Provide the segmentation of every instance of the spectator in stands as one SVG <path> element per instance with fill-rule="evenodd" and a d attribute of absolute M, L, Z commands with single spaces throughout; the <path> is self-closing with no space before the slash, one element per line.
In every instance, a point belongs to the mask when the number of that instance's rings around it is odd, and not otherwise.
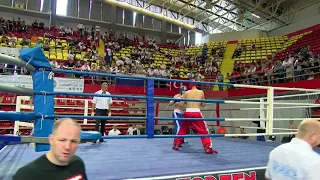
<path fill-rule="evenodd" d="M 238 136 L 239 139 L 247 139 L 250 137 L 248 136 L 244 136 L 246 135 L 242 136 Z M 240 134 L 246 134 L 244 130 L 244 128 L 240 128 Z"/>
<path fill-rule="evenodd" d="M 64 32 L 65 28 L 64 23 L 61 23 L 60 27 L 59 28 L 60 32 Z"/>
<path fill-rule="evenodd" d="M 204 65 L 206 61 L 208 48 L 206 43 L 205 42 L 202 49 L 201 64 L 202 65 Z"/>
<path fill-rule="evenodd" d="M 302 75 L 303 71 L 304 63 L 304 57 L 303 55 L 299 55 L 298 59 L 295 61 L 294 66 L 295 74 L 294 72 L 295 80 L 295 81 L 299 81 L 303 79 Z M 300 50 L 303 52 L 304 52 L 304 50 Z"/>
<path fill-rule="evenodd" d="M 45 41 L 43 45 L 43 50 L 45 51 L 49 51 L 50 49 L 50 45 L 48 41 Z"/>
<path fill-rule="evenodd" d="M 69 27 L 68 26 L 65 30 L 64 36 L 72 36 L 73 34 L 73 29 Z"/>
<path fill-rule="evenodd" d="M 32 24 L 33 29 L 37 29 L 39 26 L 38 22 L 37 21 L 36 19 Z"/>
<path fill-rule="evenodd" d="M 50 61 L 50 66 L 51 64 L 52 68 L 57 68 L 58 66 L 58 64 L 56 60 L 54 59 Z"/>
<path fill-rule="evenodd" d="M 121 135 L 121 132 L 118 130 L 116 125 L 113 125 L 113 128 L 109 131 L 108 135 L 110 136 L 114 136 Z"/>
<path fill-rule="evenodd" d="M 135 125 L 129 125 L 129 127 L 127 131 L 127 135 L 134 135 L 134 131 L 136 131 L 137 130 Z"/>
<path fill-rule="evenodd" d="M 293 67 L 293 63 L 295 60 L 293 57 L 292 59 L 290 54 L 289 58 L 287 58 L 283 61 L 282 66 L 285 69 L 286 73 L 286 81 L 289 82 L 293 80 L 294 73 L 293 69 L 294 71 Z"/>
<path fill-rule="evenodd" d="M 32 43 L 36 43 L 38 40 L 38 36 L 35 34 L 33 34 L 32 38 L 31 36 L 31 41 Z"/>
<path fill-rule="evenodd" d="M 41 41 L 39 39 L 36 43 L 35 47 L 43 48 L 43 45 Z"/>
<path fill-rule="evenodd" d="M 5 33 L 1 39 L 1 43 L 8 44 L 9 40 L 7 36 L 6 35 Z"/>
<path fill-rule="evenodd" d="M 315 78 L 314 73 L 312 70 L 309 74 L 309 76 L 307 80 L 313 80 Z"/>
<path fill-rule="evenodd" d="M 1 25 L 0 23 L 0 36 L 3 36 L 5 34 L 5 30 L 4 29 Z"/>
<path fill-rule="evenodd" d="M 219 70 L 217 74 L 217 79 L 219 83 L 223 83 L 224 81 L 224 76 L 223 75 Z M 223 91 L 223 85 L 218 85 L 219 87 L 219 91 Z"/>
<path fill-rule="evenodd" d="M 44 23 L 40 21 L 39 25 L 39 29 L 43 30 L 45 27 L 44 28 Z"/>
<path fill-rule="evenodd" d="M 29 39 L 26 38 L 26 36 L 24 36 L 21 43 L 22 46 L 29 46 L 30 42 Z"/>
<path fill-rule="evenodd" d="M 14 47 L 17 45 L 17 38 L 13 35 L 15 34 L 12 34 L 10 39 L 8 43 L 9 46 Z"/>
<path fill-rule="evenodd" d="M 82 64 L 81 70 L 84 71 L 91 71 L 91 66 L 90 68 L 89 62 L 85 62 L 83 66 Z"/>
<path fill-rule="evenodd" d="M 21 27 L 20 28 L 20 32 L 27 32 L 27 23 L 26 25 L 25 21 L 22 21 Z"/>
<path fill-rule="evenodd" d="M 253 43 L 251 45 L 251 50 L 256 50 L 256 45 L 257 44 Z"/>

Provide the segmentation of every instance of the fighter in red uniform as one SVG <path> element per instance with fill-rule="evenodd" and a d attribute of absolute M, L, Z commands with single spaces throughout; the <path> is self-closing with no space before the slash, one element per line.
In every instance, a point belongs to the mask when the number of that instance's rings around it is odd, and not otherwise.
<path fill-rule="evenodd" d="M 208 129 L 205 121 L 201 120 L 189 121 L 190 120 L 186 121 L 182 121 L 182 124 L 179 131 L 177 135 L 186 135 L 189 130 L 190 126 L 192 126 L 196 129 L 196 133 L 199 135 L 205 135 L 209 134 L 209 130 Z M 181 101 L 180 103 L 184 105 L 185 103 L 186 105 L 186 109 L 184 113 L 184 118 L 203 118 L 200 108 L 205 106 L 205 102 L 189 102 Z M 189 99 L 200 100 L 205 99 L 203 90 L 197 90 L 197 85 L 192 85 L 190 90 L 184 93 L 183 98 L 185 99 Z M 203 137 L 201 139 L 205 153 L 209 154 L 218 153 L 217 151 L 212 149 L 212 145 L 211 138 L 209 137 Z M 174 145 L 172 149 L 175 150 L 179 150 L 180 145 L 183 143 L 183 138 L 175 138 L 174 141 Z"/>

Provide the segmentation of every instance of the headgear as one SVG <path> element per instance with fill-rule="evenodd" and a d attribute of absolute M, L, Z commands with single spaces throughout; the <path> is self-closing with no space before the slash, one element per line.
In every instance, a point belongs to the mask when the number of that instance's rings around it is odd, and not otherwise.
<path fill-rule="evenodd" d="M 187 90 L 185 86 L 181 86 L 180 88 L 180 92 L 179 90 L 180 94 L 182 94 L 182 92 Z"/>

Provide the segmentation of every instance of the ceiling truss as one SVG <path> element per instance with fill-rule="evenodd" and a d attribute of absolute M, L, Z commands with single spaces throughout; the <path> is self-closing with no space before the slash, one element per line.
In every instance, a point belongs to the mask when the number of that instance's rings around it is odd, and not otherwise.
<path fill-rule="evenodd" d="M 265 31 L 269 31 L 290 24 L 296 12 L 300 10 L 320 2 L 320 0 L 212 0 L 212 9 L 206 9 L 206 0 L 144 0 L 144 4 L 143 8 L 147 8 L 152 4 L 162 7 L 162 14 L 167 15 L 168 10 L 176 12 L 178 16 L 172 14 L 177 20 L 181 20 L 185 17 L 191 17 L 196 20 L 194 24 L 197 27 L 202 26 L 205 31 L 209 32 L 217 32 L 215 31 L 223 32 L 238 31 L 256 29 L 260 29 Z"/>

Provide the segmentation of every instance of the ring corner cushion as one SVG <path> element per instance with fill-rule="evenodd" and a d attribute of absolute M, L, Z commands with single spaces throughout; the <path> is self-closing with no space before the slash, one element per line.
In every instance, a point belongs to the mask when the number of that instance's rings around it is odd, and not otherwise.
<path fill-rule="evenodd" d="M 94 131 L 81 131 L 81 139 L 84 140 L 97 140 L 101 138 L 102 136 L 100 132 Z"/>

